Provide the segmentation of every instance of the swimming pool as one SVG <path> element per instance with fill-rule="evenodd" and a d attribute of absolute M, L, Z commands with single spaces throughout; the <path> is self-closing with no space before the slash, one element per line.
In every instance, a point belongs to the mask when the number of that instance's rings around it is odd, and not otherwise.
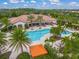
<path fill-rule="evenodd" d="M 50 33 L 50 29 L 43 29 L 41 30 L 33 31 L 29 31 L 25 34 L 28 34 L 28 38 L 32 40 L 30 41 L 35 41 L 40 40 L 40 38 L 44 36 L 46 34 Z M 71 34 L 71 32 L 67 31 L 65 31 L 61 33 L 61 37 L 63 37 Z"/>
<path fill-rule="evenodd" d="M 61 37 L 70 36 L 72 33 L 66 30 L 65 31 L 61 33 Z"/>
<path fill-rule="evenodd" d="M 50 32 L 50 29 L 43 29 L 43 30 L 31 31 L 27 32 L 28 36 L 28 38 L 29 38 L 33 41 L 41 40 L 39 39 L 42 37 L 46 34 Z"/>

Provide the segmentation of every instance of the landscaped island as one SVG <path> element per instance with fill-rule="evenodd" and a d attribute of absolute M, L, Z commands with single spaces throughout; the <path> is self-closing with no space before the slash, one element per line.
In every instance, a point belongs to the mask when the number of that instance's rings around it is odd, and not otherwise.
<path fill-rule="evenodd" d="M 46 10 L 30 9 L 7 9 L 1 12 L 0 10 L 0 59 L 76 59 L 74 58 L 79 59 L 79 21 L 78 19 L 79 13 L 75 13 L 69 12 L 65 10 Z"/>

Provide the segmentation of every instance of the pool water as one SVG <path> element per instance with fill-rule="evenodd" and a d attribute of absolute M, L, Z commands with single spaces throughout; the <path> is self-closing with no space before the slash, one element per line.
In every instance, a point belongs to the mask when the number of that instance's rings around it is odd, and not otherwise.
<path fill-rule="evenodd" d="M 70 36 L 72 33 L 68 31 L 65 30 L 65 31 L 61 33 L 61 37 Z"/>
<path fill-rule="evenodd" d="M 28 38 L 29 38 L 33 41 L 41 40 L 39 39 L 44 36 L 46 34 L 50 32 L 50 29 L 43 29 L 43 30 L 31 31 L 27 32 L 28 34 Z"/>
<path fill-rule="evenodd" d="M 43 30 L 31 31 L 30 31 L 24 34 L 27 34 L 29 39 L 31 39 L 31 41 L 35 41 L 40 40 L 40 38 L 44 36 L 46 34 L 50 33 L 50 29 L 41 29 Z M 67 35 L 68 35 L 72 34 L 68 31 L 65 31 L 61 33 L 61 37 L 63 37 Z"/>
<path fill-rule="evenodd" d="M 63 34 L 70 34 L 70 32 L 65 30 L 65 31 L 61 33 Z"/>

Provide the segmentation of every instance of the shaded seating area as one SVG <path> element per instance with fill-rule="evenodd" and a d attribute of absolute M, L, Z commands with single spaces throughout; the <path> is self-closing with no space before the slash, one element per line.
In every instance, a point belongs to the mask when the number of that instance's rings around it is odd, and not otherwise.
<path fill-rule="evenodd" d="M 38 26 L 43 25 L 41 26 L 46 25 L 50 25 L 50 23 L 44 22 L 39 23 L 41 22 L 31 22 L 33 23 L 29 23 L 29 26 L 33 25 L 31 26 Z"/>
<path fill-rule="evenodd" d="M 46 49 L 45 49 L 43 45 L 39 44 L 41 45 L 35 45 L 30 47 L 31 56 L 34 58 L 40 56 L 40 55 L 44 55 L 48 53 Z"/>

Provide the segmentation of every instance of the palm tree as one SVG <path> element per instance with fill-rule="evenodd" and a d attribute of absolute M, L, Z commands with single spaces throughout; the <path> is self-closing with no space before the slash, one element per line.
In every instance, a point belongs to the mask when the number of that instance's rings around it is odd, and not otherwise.
<path fill-rule="evenodd" d="M 41 16 L 39 15 L 37 19 L 37 21 L 41 22 L 40 23 L 40 27 L 43 20 L 43 16 Z"/>
<path fill-rule="evenodd" d="M 79 43 L 79 37 L 72 38 L 66 37 L 67 38 L 63 38 L 62 42 L 64 43 L 64 47 L 62 51 L 63 51 L 63 54 L 64 56 L 67 55 L 70 57 L 70 59 L 75 59 L 73 58 L 78 59 L 79 55 L 79 45 L 78 47 Z M 69 56 L 69 55 L 70 55 L 71 56 Z"/>
<path fill-rule="evenodd" d="M 49 45 L 47 44 L 45 44 L 45 48 L 47 49 L 48 53 L 49 59 L 58 59 L 57 51 Z M 47 59 L 48 59 L 48 58 L 47 57 Z"/>
<path fill-rule="evenodd" d="M 79 38 L 79 33 L 75 32 L 73 33 L 72 34 L 72 38 Z"/>
<path fill-rule="evenodd" d="M 6 44 L 7 41 L 5 39 L 5 34 L 1 32 L 0 33 L 0 55 L 2 50 L 2 49 Z"/>
<path fill-rule="evenodd" d="M 34 16 L 33 15 L 29 15 L 28 17 L 29 18 L 27 19 L 31 21 L 31 27 L 32 25 L 32 24 Z"/>
<path fill-rule="evenodd" d="M 15 29 L 11 36 L 13 38 L 11 39 L 10 40 L 11 43 L 9 47 L 11 47 L 13 51 L 14 48 L 15 51 L 19 49 L 20 47 L 22 52 L 23 52 L 23 47 L 28 48 L 26 47 L 30 45 L 28 44 L 32 42 L 30 40 L 27 36 L 26 34 L 25 36 L 25 31 L 21 31 L 23 30 L 19 28 L 20 29 Z"/>
<path fill-rule="evenodd" d="M 9 22 L 9 21 L 7 17 L 4 17 L 4 19 L 3 17 L 1 21 L 2 23 L 5 27 L 4 28 L 8 30 Z"/>
<path fill-rule="evenodd" d="M 50 33 L 54 35 L 52 36 L 59 39 L 61 36 L 60 34 L 63 32 L 63 28 L 60 26 L 56 27 L 51 28 Z"/>

